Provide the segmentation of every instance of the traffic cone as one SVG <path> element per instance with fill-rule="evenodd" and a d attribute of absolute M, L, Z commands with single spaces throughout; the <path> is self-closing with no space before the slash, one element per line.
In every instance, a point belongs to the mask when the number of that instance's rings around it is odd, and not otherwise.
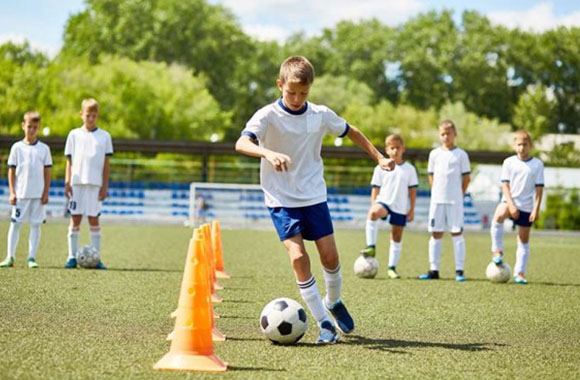
<path fill-rule="evenodd" d="M 211 259 L 213 268 L 214 286 L 216 290 L 222 290 L 225 288 L 217 281 L 216 264 L 216 258 L 214 252 L 213 240 L 212 235 L 212 229 L 210 225 L 209 224 L 205 224 L 203 230 L 206 236 L 207 241 L 209 246 L 209 252 L 211 256 Z"/>
<path fill-rule="evenodd" d="M 206 224 L 200 227 L 201 233 L 205 243 L 205 251 L 207 259 L 208 264 L 210 268 L 209 270 L 211 278 L 210 284 L 211 292 L 211 298 L 213 303 L 220 303 L 224 301 L 215 291 L 216 290 L 215 267 L 213 262 L 213 258 L 211 246 L 211 239 L 209 233 L 209 226 L 210 225 Z"/>
<path fill-rule="evenodd" d="M 223 252 L 221 236 L 220 221 L 212 221 L 212 231 L 211 235 L 212 239 L 212 246 L 214 251 L 214 255 L 216 263 L 216 277 L 220 279 L 228 279 L 232 277 L 225 271 L 223 256 Z"/>
<path fill-rule="evenodd" d="M 185 304 L 180 304 L 175 324 L 174 335 L 169 353 L 168 353 L 154 365 L 154 370 L 171 371 L 225 372 L 228 368 L 226 364 L 214 354 L 212 336 L 212 318 L 207 267 L 204 263 L 202 240 L 196 238 L 194 242 L 195 258 L 187 261 L 179 299 Z"/>

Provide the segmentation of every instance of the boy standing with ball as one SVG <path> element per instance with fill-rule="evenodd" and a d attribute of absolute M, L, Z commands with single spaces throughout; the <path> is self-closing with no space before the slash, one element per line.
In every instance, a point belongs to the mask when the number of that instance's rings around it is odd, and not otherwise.
<path fill-rule="evenodd" d="M 288 252 L 300 293 L 320 328 L 320 334 L 316 342 L 320 344 L 335 343 L 338 339 L 335 326 L 348 335 L 354 328 L 354 322 L 341 299 L 342 274 L 327 200 L 326 186 L 323 174 L 323 163 L 320 155 L 323 136 L 327 134 L 342 137 L 346 136 L 363 149 L 385 170 L 392 170 L 395 162 L 384 157 L 357 128 L 348 124 L 327 107 L 306 102 L 314 79 L 314 67 L 305 57 L 296 56 L 287 58 L 282 64 L 277 84 L 282 94 L 281 98 L 257 111 L 248 122 L 236 144 L 236 150 L 243 154 L 261 158 L 261 183 L 265 196 L 265 201 L 280 239 Z M 327 295 L 322 299 L 311 271 L 310 260 L 303 241 L 310 240 L 315 242 L 322 263 Z M 326 312 L 332 315 L 334 322 Z"/>

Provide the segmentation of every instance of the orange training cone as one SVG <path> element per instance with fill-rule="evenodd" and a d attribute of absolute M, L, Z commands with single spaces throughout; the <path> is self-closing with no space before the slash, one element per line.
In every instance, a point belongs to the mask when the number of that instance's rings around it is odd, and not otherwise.
<path fill-rule="evenodd" d="M 223 252 L 221 236 L 220 221 L 212 221 L 212 231 L 211 235 L 212 239 L 212 246 L 214 251 L 214 255 L 216 263 L 216 277 L 222 279 L 228 279 L 232 277 L 225 271 L 223 256 Z"/>
<path fill-rule="evenodd" d="M 155 364 L 154 370 L 178 371 L 224 372 L 228 369 L 226 364 L 214 354 L 212 336 L 212 318 L 207 267 L 204 263 L 202 239 L 195 239 L 194 243 L 195 257 L 187 261 L 180 294 L 184 295 L 178 309 L 178 313 L 175 324 L 174 335 L 170 350 L 162 359 Z M 193 270 L 189 267 L 193 266 Z"/>
<path fill-rule="evenodd" d="M 208 224 L 203 225 L 203 230 L 205 234 L 207 243 L 209 248 L 209 253 L 211 257 L 212 269 L 212 273 L 214 282 L 214 286 L 216 290 L 222 290 L 223 286 L 217 281 L 216 270 L 216 258 L 214 254 L 214 250 L 212 237 L 211 226 Z"/>
<path fill-rule="evenodd" d="M 216 288 L 215 274 L 212 256 L 211 251 L 211 246 L 208 242 L 205 246 L 205 252 L 209 269 L 210 275 L 211 282 L 210 280 L 211 298 L 212 302 L 219 303 L 223 302 L 223 299 L 215 292 Z M 205 243 L 210 241 L 208 232 L 209 225 L 205 224 L 200 228 L 200 232 Z"/>

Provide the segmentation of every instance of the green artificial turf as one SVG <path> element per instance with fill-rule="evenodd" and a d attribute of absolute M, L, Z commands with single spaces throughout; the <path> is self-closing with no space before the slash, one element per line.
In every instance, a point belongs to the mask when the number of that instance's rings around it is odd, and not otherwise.
<path fill-rule="evenodd" d="M 262 307 L 276 297 L 290 297 L 302 303 L 285 251 L 273 231 L 223 230 L 223 241 L 226 269 L 233 278 L 220 281 L 225 289 L 219 292 L 225 302 L 213 305 L 220 317 L 215 324 L 229 339 L 215 346 L 215 353 L 230 366 L 225 374 L 155 372 L 151 367 L 169 350 L 170 344 L 164 340 L 174 326 L 169 314 L 176 308 L 184 262 L 191 230 L 176 226 L 136 226 L 103 224 L 102 259 L 110 270 L 61 269 L 66 260 L 66 224 L 52 223 L 44 225 L 38 258 L 39 270 L 25 268 L 28 228 L 22 229 L 15 267 L 0 270 L 0 378 L 74 379 L 188 379 L 216 377 L 248 379 L 352 379 L 417 378 L 456 378 L 573 379 L 580 373 L 580 237 L 532 235 L 528 285 L 492 284 L 485 279 L 484 272 L 490 258 L 488 233 L 466 233 L 466 283 L 455 283 L 451 241 L 447 235 L 444 240 L 440 280 L 423 282 L 415 278 L 428 269 L 428 233 L 406 231 L 403 242 L 403 253 L 398 269 L 403 279 L 391 280 L 386 277 L 388 238 L 387 231 L 380 231 L 377 257 L 382 265 L 375 280 L 360 280 L 353 274 L 352 265 L 364 243 L 364 231 L 336 231 L 343 269 L 343 299 L 357 323 L 355 332 L 335 345 L 322 347 L 313 345 L 318 331 L 309 313 L 309 330 L 297 346 L 275 346 L 262 338 L 258 320 Z M 323 293 L 324 281 L 314 245 L 308 243 L 318 287 Z M 515 234 L 506 234 L 506 261 L 514 267 Z M 0 247 L 5 247 L 8 222 L 0 222 Z M 87 242 L 87 226 L 83 224 L 81 245 Z"/>

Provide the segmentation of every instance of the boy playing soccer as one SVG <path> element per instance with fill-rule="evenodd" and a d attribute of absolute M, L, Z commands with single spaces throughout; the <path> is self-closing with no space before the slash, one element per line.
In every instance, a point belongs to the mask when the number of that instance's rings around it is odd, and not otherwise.
<path fill-rule="evenodd" d="M 518 227 L 518 235 L 516 257 L 516 263 L 514 269 L 514 281 L 519 284 L 528 284 L 525 278 L 526 268 L 530 252 L 529 243 L 530 230 L 533 222 L 538 218 L 544 183 L 544 167 L 542 161 L 529 155 L 532 145 L 531 137 L 527 131 L 520 130 L 514 134 L 514 148 L 517 154 L 504 160 L 501 175 L 503 200 L 497 207 L 492 222 L 490 230 L 492 242 L 493 262 L 500 266 L 503 261 L 503 223 L 506 217 L 512 218 Z"/>
<path fill-rule="evenodd" d="M 404 161 L 403 156 L 405 149 L 402 137 L 393 133 L 385 139 L 385 150 L 388 156 L 396 162 L 395 170 L 388 172 L 382 170 L 380 166 L 375 167 L 371 181 L 371 204 L 366 223 L 366 248 L 360 252 L 365 257 L 374 257 L 378 230 L 378 219 L 387 220 L 387 216 L 392 227 L 389 253 L 388 276 L 393 279 L 401 278 L 395 269 L 401 255 L 402 247 L 401 241 L 406 222 L 414 220 L 414 212 L 418 183 L 417 173 L 414 166 Z"/>
<path fill-rule="evenodd" d="M 455 146 L 454 142 L 457 135 L 454 123 L 450 120 L 445 120 L 439 124 L 439 138 L 442 146 L 431 151 L 428 160 L 428 171 L 431 188 L 431 194 L 428 231 L 432 233 L 429 243 L 429 251 L 430 271 L 418 277 L 423 280 L 438 279 L 443 233 L 447 230 L 451 232 L 455 259 L 456 274 L 455 279 L 459 282 L 465 281 L 464 271 L 465 251 L 465 242 L 462 234 L 464 221 L 463 198 L 470 180 L 470 164 L 468 155 L 465 151 Z"/>
<path fill-rule="evenodd" d="M 24 114 L 22 126 L 25 136 L 23 140 L 12 145 L 8 160 L 9 201 L 12 206 L 11 221 L 8 234 L 7 253 L 6 259 L 0 263 L 0 267 L 13 267 L 15 252 L 18 243 L 21 224 L 28 221 L 30 225 L 29 242 L 29 252 L 27 262 L 28 268 L 38 268 L 36 257 L 41 234 L 40 226 L 46 219 L 45 206 L 48 202 L 51 176 L 52 159 L 50 149 L 47 145 L 41 142 L 37 138 L 41 118 L 40 114 L 34 111 L 29 111 Z"/>
<path fill-rule="evenodd" d="M 114 153 L 110 134 L 97 127 L 97 122 L 99 114 L 99 103 L 94 99 L 84 99 L 82 103 L 82 109 L 80 113 L 84 125 L 71 131 L 66 139 L 65 154 L 67 158 L 65 184 L 65 195 L 69 199 L 68 208 L 71 215 L 71 222 L 68 233 L 68 258 L 64 268 L 68 269 L 77 267 L 75 255 L 78 249 L 80 225 L 83 215 L 87 215 L 90 228 L 90 235 L 91 245 L 100 253 L 100 235 L 99 217 L 101 209 L 101 202 L 106 198 L 109 175 L 109 157 Z M 96 269 L 107 269 L 100 261 Z"/>
<path fill-rule="evenodd" d="M 258 110 L 248 122 L 236 144 L 236 150 L 243 154 L 261 158 L 261 183 L 265 196 L 265 201 L 280 239 L 288 252 L 301 295 L 319 326 L 320 335 L 316 343 L 323 344 L 335 343 L 338 339 L 335 326 L 327 313 L 328 309 L 342 333 L 350 333 L 354 328 L 354 322 L 340 298 L 342 282 L 338 252 L 334 240 L 332 223 L 327 203 L 326 185 L 323 174 L 323 164 L 320 154 L 323 136 L 328 133 L 342 137 L 347 136 L 376 160 L 381 168 L 392 171 L 395 162 L 385 158 L 356 127 L 350 126 L 327 107 L 306 102 L 314 77 L 314 68 L 306 58 L 296 56 L 288 58 L 282 63 L 277 84 L 282 94 L 280 99 Z M 315 241 L 323 267 L 327 294 L 322 300 L 310 267 L 310 262 L 303 239 Z"/>

